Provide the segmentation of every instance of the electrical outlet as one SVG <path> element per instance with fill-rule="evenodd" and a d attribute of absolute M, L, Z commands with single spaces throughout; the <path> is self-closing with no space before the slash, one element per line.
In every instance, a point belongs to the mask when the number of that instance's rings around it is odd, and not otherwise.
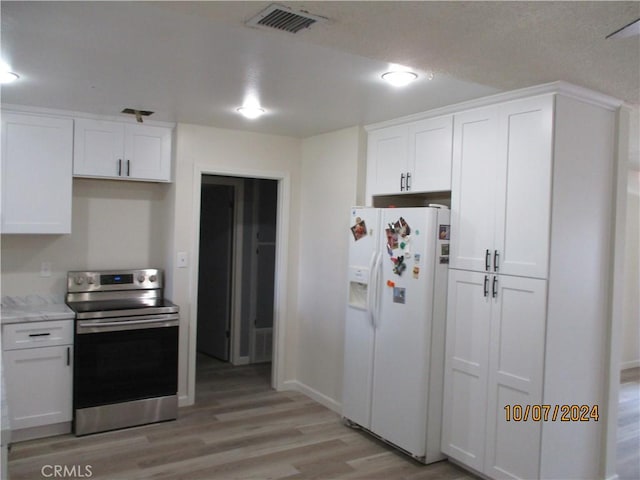
<path fill-rule="evenodd" d="M 42 262 L 41 265 L 40 276 L 43 277 L 51 277 L 51 266 L 52 268 L 51 262 Z"/>
<path fill-rule="evenodd" d="M 178 252 L 177 255 L 177 268 L 186 268 L 188 265 L 188 259 L 187 252 Z"/>

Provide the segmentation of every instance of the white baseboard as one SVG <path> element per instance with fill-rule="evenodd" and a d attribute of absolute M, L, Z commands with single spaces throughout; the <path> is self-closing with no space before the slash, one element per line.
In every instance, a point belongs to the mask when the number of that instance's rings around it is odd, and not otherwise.
<path fill-rule="evenodd" d="M 619 478 L 618 474 L 614 474 L 612 475 L 605 480 L 618 480 Z"/>
<path fill-rule="evenodd" d="M 236 366 L 244 365 L 248 365 L 250 362 L 250 357 L 248 356 L 241 356 L 237 358 L 237 359 L 233 364 Z"/>
<path fill-rule="evenodd" d="M 635 360 L 626 362 L 621 362 L 620 366 L 620 370 L 623 370 L 633 368 L 640 367 L 640 359 Z"/>
<path fill-rule="evenodd" d="M 326 407 L 339 414 L 341 414 L 342 410 L 341 404 L 333 399 L 323 394 L 303 383 L 296 380 L 288 380 L 283 383 L 283 390 L 292 390 L 300 392 Z"/>
<path fill-rule="evenodd" d="M 182 407 L 189 406 L 193 405 L 195 403 L 194 400 L 190 400 L 188 396 L 189 395 L 179 395 L 178 400 L 178 407 Z"/>

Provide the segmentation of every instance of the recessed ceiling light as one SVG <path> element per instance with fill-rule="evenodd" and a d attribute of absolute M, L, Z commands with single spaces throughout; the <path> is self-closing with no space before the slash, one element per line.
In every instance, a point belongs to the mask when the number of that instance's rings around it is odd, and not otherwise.
<path fill-rule="evenodd" d="M 4 71 L 0 72 L 0 83 L 2 84 L 6 84 L 11 83 L 18 79 L 19 75 L 13 72 L 9 71 Z"/>
<path fill-rule="evenodd" d="M 407 85 L 418 78 L 418 74 L 414 72 L 408 71 L 390 71 L 382 74 L 382 79 L 383 79 L 392 85 L 399 87 Z"/>
<path fill-rule="evenodd" d="M 263 108 L 256 106 L 242 106 L 237 109 L 237 112 L 241 114 L 245 117 L 249 119 L 255 119 L 259 117 L 265 113 L 265 111 Z"/>

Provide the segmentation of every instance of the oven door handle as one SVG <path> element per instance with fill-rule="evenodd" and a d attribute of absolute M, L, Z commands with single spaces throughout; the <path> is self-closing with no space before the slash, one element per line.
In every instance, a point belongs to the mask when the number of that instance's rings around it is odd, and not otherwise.
<path fill-rule="evenodd" d="M 179 322 L 179 315 L 160 315 L 145 319 L 134 319 L 137 317 L 125 317 L 117 321 L 98 321 L 94 320 L 88 321 L 78 321 L 77 326 L 77 333 L 81 334 L 96 333 L 110 331 L 116 331 L 138 329 L 145 329 L 178 326 Z"/>

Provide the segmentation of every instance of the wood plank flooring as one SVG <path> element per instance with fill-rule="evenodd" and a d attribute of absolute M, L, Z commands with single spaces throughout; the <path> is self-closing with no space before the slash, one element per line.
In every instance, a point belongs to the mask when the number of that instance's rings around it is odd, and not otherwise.
<path fill-rule="evenodd" d="M 617 472 L 620 480 L 640 480 L 640 367 L 622 370 L 619 400 L 617 443 Z"/>
<path fill-rule="evenodd" d="M 269 387 L 270 368 L 268 364 L 253 366 L 233 367 L 199 358 L 196 405 L 180 409 L 179 420 L 76 438 L 68 435 L 13 444 L 9 457 L 10 480 L 27 480 L 44 479 L 42 469 L 51 474 L 50 466 L 63 465 L 85 474 L 72 477 L 107 480 L 170 479 L 196 480 L 239 479 L 349 479 L 468 480 L 477 478 L 447 461 L 424 466 L 365 434 L 344 426 L 338 415 L 297 392 L 275 392 Z M 639 433 L 626 428 L 640 412 L 636 378 L 635 405 L 633 388 L 623 395 L 628 409 L 620 427 L 625 436 L 619 444 L 623 450 L 624 475 L 633 475 L 633 449 Z M 620 475 L 623 480 L 640 478 Z"/>

